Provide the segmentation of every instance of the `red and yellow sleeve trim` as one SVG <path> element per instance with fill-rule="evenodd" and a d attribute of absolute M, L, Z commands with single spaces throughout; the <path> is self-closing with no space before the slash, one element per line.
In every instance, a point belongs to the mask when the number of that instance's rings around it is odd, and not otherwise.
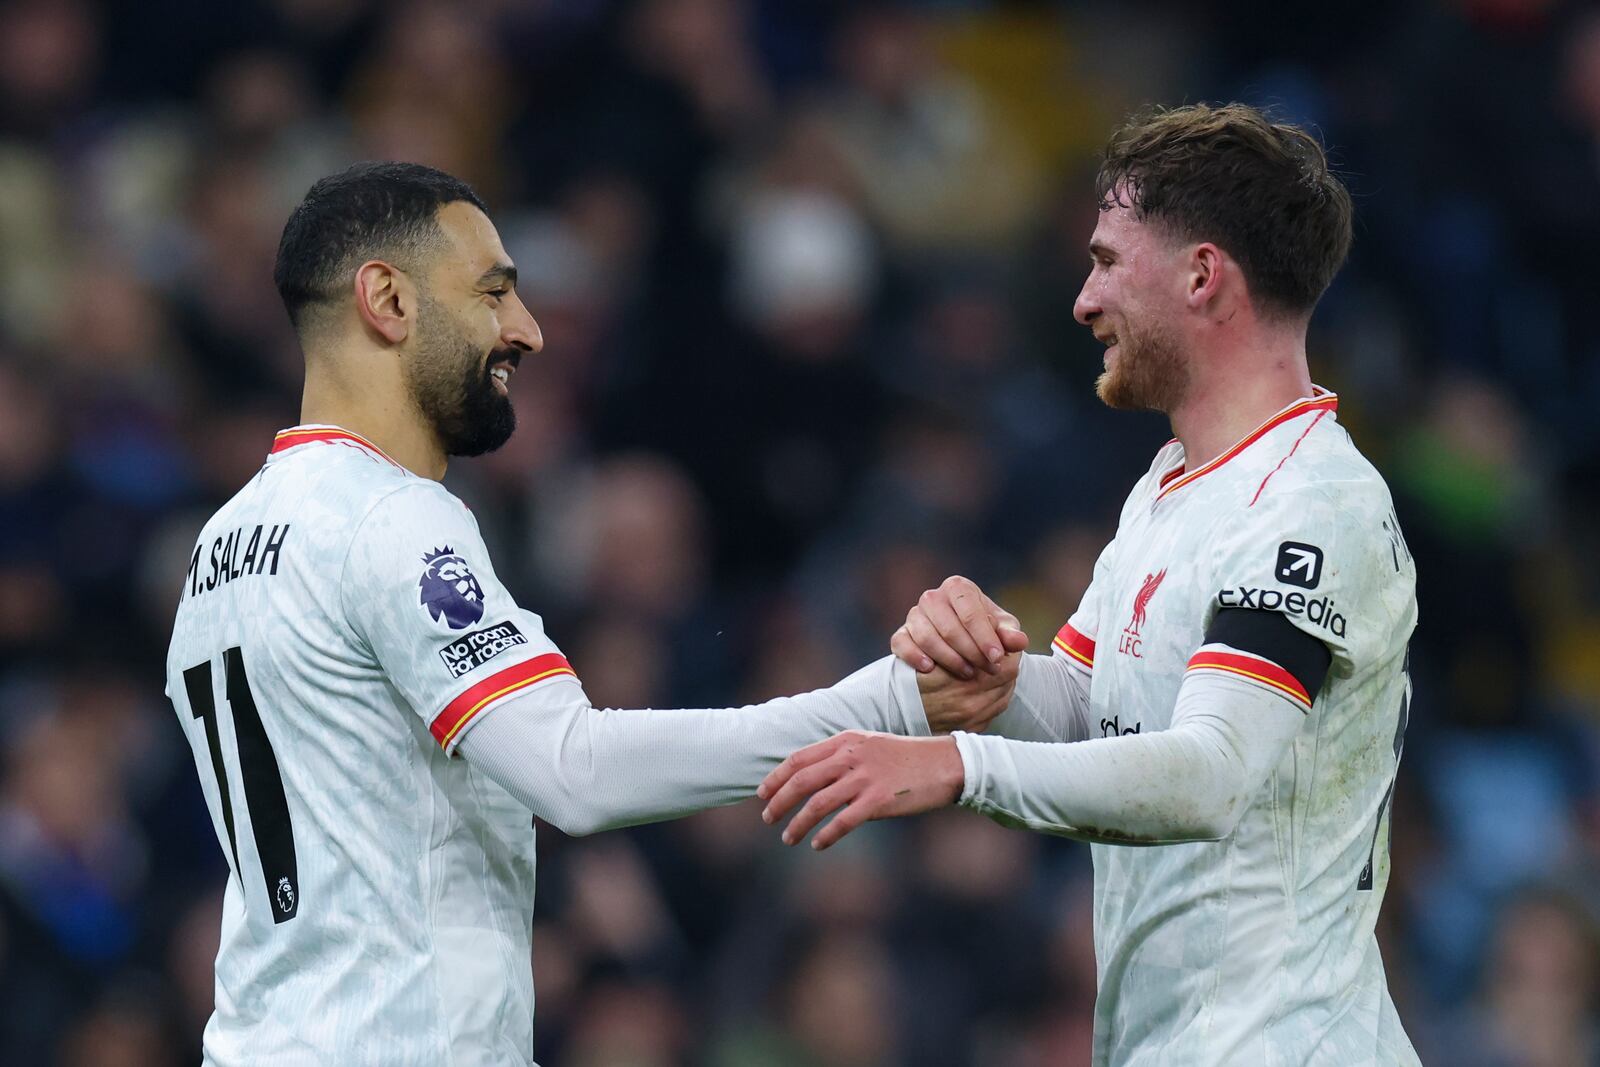
<path fill-rule="evenodd" d="M 1294 675 L 1271 661 L 1254 656 L 1230 652 L 1202 650 L 1190 658 L 1185 673 L 1200 670 L 1212 670 L 1244 677 L 1268 686 L 1288 696 L 1306 712 L 1312 707 L 1312 698 L 1303 685 Z"/>
<path fill-rule="evenodd" d="M 450 701 L 429 726 L 439 745 L 448 751 L 452 742 L 475 716 L 495 701 L 542 682 L 559 676 L 577 676 L 568 662 L 560 653 L 549 653 L 511 666 L 475 684 Z"/>
<path fill-rule="evenodd" d="M 395 466 L 400 466 L 372 442 L 354 433 L 333 426 L 301 426 L 284 430 L 276 434 L 269 455 L 274 455 L 304 444 L 341 442 L 351 444 Z"/>
<path fill-rule="evenodd" d="M 1071 624 L 1067 622 L 1060 630 L 1054 639 L 1053 646 L 1074 661 L 1092 671 L 1095 651 L 1095 641 L 1075 629 Z"/>

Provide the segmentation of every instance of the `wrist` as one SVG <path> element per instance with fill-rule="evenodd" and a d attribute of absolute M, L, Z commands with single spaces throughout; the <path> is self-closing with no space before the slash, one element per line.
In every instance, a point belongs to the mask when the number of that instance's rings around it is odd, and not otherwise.
<path fill-rule="evenodd" d="M 942 747 L 941 757 L 938 763 L 938 782 L 941 793 L 952 803 L 959 799 L 964 791 L 966 778 L 965 765 L 955 738 L 951 736 L 937 738 L 935 743 Z"/>

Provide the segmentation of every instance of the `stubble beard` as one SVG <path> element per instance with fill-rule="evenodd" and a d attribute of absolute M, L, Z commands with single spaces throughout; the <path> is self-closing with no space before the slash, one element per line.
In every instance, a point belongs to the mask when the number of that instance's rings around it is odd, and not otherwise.
<path fill-rule="evenodd" d="M 413 357 L 404 364 L 406 381 L 414 406 L 435 432 L 447 456 L 474 457 L 493 451 L 505 444 L 515 430 L 515 412 L 509 396 L 501 394 L 489 372 L 494 353 L 482 353 L 451 318 L 447 310 L 425 295 L 419 302 L 419 344 Z"/>
<path fill-rule="evenodd" d="M 1096 382 L 1096 394 L 1107 406 L 1119 410 L 1148 410 L 1170 414 L 1179 407 L 1187 394 L 1189 383 L 1189 367 L 1180 346 L 1170 334 L 1160 329 L 1153 329 L 1146 333 L 1134 334 L 1125 327 L 1119 336 L 1115 363 L 1099 376 Z"/>

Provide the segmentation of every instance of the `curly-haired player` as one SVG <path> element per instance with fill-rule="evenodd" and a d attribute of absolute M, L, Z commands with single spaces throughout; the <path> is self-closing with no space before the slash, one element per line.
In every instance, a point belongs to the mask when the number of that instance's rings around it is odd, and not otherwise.
<path fill-rule="evenodd" d="M 1188 107 L 1143 115 L 1113 135 L 1098 181 L 1101 213 L 1075 315 L 1107 348 L 1098 393 L 1112 407 L 1166 412 L 1176 435 L 1133 489 L 1081 603 L 1056 638 L 1052 656 L 1025 656 L 1014 697 L 989 734 L 931 740 L 848 733 L 793 754 L 761 787 L 773 821 L 811 795 L 784 833 L 791 844 L 841 806 L 813 843 L 824 848 L 863 821 L 957 802 L 1011 824 L 1093 842 L 1098 979 L 1094 1063 L 1119 1065 L 1416 1064 L 1389 995 L 1374 930 L 1388 875 L 1389 805 L 1409 709 L 1408 642 L 1416 621 L 1415 572 L 1383 481 L 1336 420 L 1337 397 L 1311 384 L 1306 355 L 1307 322 L 1351 244 L 1351 200 L 1313 137 L 1245 106 Z M 959 675 L 1001 659 L 1015 622 L 963 577 L 925 594 L 892 644 L 918 670 L 927 714 L 969 685 Z"/>

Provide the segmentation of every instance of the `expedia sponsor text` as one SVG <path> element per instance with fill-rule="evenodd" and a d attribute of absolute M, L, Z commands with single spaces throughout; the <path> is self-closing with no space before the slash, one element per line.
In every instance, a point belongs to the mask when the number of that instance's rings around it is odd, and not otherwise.
<path fill-rule="evenodd" d="M 1285 593 L 1276 589 L 1239 587 L 1234 589 L 1223 589 L 1216 595 L 1219 608 L 1239 608 L 1282 612 L 1289 615 L 1303 615 L 1307 620 L 1341 638 L 1346 635 L 1347 618 L 1336 610 L 1333 597 L 1309 598 L 1298 592 Z"/>

